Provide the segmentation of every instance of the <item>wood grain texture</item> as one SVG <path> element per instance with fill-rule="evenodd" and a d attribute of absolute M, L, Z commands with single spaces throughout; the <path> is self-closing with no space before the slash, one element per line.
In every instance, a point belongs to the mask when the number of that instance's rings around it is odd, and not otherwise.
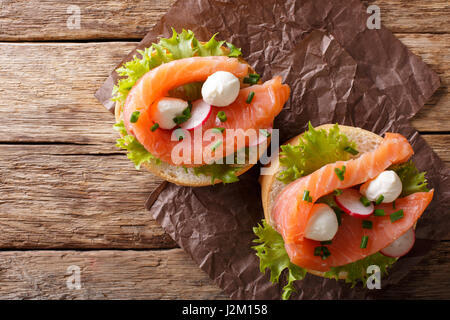
<path fill-rule="evenodd" d="M 136 171 L 133 165 L 124 154 L 109 154 L 90 146 L 42 145 L 0 145 L 0 192 L 2 196 L 0 202 L 0 248 L 172 248 L 177 246 L 153 219 L 144 207 L 145 200 L 161 181 L 149 173 Z"/>
<path fill-rule="evenodd" d="M 150 174 L 136 171 L 130 161 L 113 145 L 117 134 L 110 129 L 114 119 L 92 95 L 116 65 L 160 18 L 175 0 L 74 0 L 68 1 L 46 0 L 0 0 L 0 41 L 78 41 L 55 43 L 0 43 L 0 114 L 2 125 L 0 131 L 0 299 L 222 299 L 227 297 L 168 236 L 143 207 L 145 198 L 161 181 Z M 450 164 L 450 135 L 442 133 L 450 132 L 450 25 L 448 21 L 450 6 L 447 0 L 422 1 L 369 0 L 365 3 L 380 5 L 382 22 L 441 76 L 442 86 L 413 120 L 413 125 L 422 132 L 436 132 L 423 136 L 446 163 Z M 450 241 L 442 241 L 427 259 L 413 269 L 411 274 L 383 298 L 427 298 L 450 299 L 448 270 L 450 266 Z M 66 285 L 70 264 L 81 267 L 82 290 L 69 290 Z M 67 29 L 68 9 L 71 5 L 79 6 L 81 13 L 81 29 Z M 89 41 L 121 39 L 120 42 L 91 42 Z"/>
<path fill-rule="evenodd" d="M 73 0 L 69 1 L 47 0 L 2 0 L 0 7 L 0 41 L 19 41 L 89 39 L 141 39 L 146 33 L 170 7 L 176 0 L 136 0 L 132 1 L 126 0 Z M 399 1 L 393 0 L 365 1 L 365 3 L 378 5 L 381 9 L 381 18 L 384 25 L 394 32 L 423 33 L 439 33 L 450 32 L 450 27 L 447 21 L 450 10 L 449 2 L 445 0 L 424 1 L 420 0 Z M 66 24 L 71 15 L 67 10 L 72 5 L 79 6 L 81 15 L 80 29 L 69 29 Z M 17 23 L 18 19 L 20 16 L 20 23 Z"/>
<path fill-rule="evenodd" d="M 108 75 L 130 50 L 135 47 L 135 43 L 105 43 L 67 44 L 0 44 L 0 83 L 0 116 L 5 120 L 0 128 L 0 141 L 12 141 L 17 142 L 30 141 L 63 142 L 91 144 L 106 144 L 110 146 L 112 151 L 116 133 L 112 130 L 113 116 L 92 96 Z"/>
<path fill-rule="evenodd" d="M 0 129 L 0 142 L 59 142 L 93 144 L 104 144 L 110 146 L 112 152 L 115 133 L 111 130 L 112 118 L 93 96 L 93 94 L 117 63 L 136 45 L 132 42 L 105 42 L 107 43 L 19 44 L 2 43 L 0 47 L 2 54 L 0 58 L 0 115 L 4 122 Z M 430 66 L 439 72 L 442 82 L 442 87 L 430 101 L 426 108 L 415 117 L 413 124 L 420 131 L 450 131 L 450 100 L 448 92 L 448 86 L 450 82 L 450 58 L 448 51 L 449 35 L 414 35 L 404 34 L 401 39 L 416 53 L 423 57 Z M 33 61 L 24 65 L 23 61 Z"/>
<path fill-rule="evenodd" d="M 48 0 L 2 0 L 0 6 L 0 41 L 38 41 L 64 40 L 121 39 L 141 39 L 167 11 L 175 0 L 120 0 L 72 0 L 68 1 Z M 78 6 L 80 13 L 80 29 L 69 29 L 67 23 L 73 13 L 67 9 L 71 6 Z M 20 23 L 17 22 L 20 16 Z"/>
<path fill-rule="evenodd" d="M 20 252 L 14 251 L 0 252 L 0 299 L 222 299 L 227 298 L 219 288 L 215 286 L 205 273 L 180 249 L 160 251 L 116 251 L 110 250 L 81 252 L 77 251 L 30 251 Z M 67 282 L 73 273 L 67 271 L 69 266 L 78 266 L 80 270 L 81 289 L 68 289 Z"/>
<path fill-rule="evenodd" d="M 88 248 L 92 249 L 105 248 L 172 248 L 176 245 L 143 207 L 147 196 L 162 181 L 147 172 L 137 172 L 124 154 L 110 154 L 94 146 L 50 145 L 0 145 L 0 193 L 3 197 L 0 201 L 0 248 L 40 249 L 45 248 Z M 450 135 L 428 135 L 424 137 L 441 157 L 450 165 L 450 155 L 447 147 L 450 143 Z"/>
<path fill-rule="evenodd" d="M 116 251 L 112 250 L 94 251 L 14 251 L 0 252 L 0 299 L 195 299 L 226 299 L 227 297 L 208 277 L 181 249 L 159 251 Z M 428 258 L 412 269 L 410 274 L 393 290 L 383 294 L 382 298 L 391 299 L 404 298 L 450 299 L 448 270 L 450 266 L 450 242 L 441 242 L 432 252 Z M 67 288 L 67 282 L 73 273 L 68 272 L 69 266 L 79 266 L 81 285 L 79 290 Z"/>

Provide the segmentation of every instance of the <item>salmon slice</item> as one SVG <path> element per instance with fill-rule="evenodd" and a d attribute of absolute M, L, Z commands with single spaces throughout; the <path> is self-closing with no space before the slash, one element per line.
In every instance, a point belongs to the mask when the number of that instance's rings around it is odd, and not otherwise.
<path fill-rule="evenodd" d="M 154 125 L 153 115 L 157 102 L 168 94 L 170 90 L 188 83 L 205 81 L 209 75 L 217 71 L 229 71 L 237 77 L 242 77 L 248 75 L 248 65 L 241 62 L 237 59 L 220 56 L 212 57 L 195 57 L 176 60 L 162 65 L 150 71 L 141 78 L 131 90 L 124 105 L 124 123 L 128 133 L 134 135 L 137 139 L 148 151 L 161 160 L 170 164 L 174 164 L 171 154 L 178 141 L 171 141 L 172 130 L 157 129 L 154 133 L 149 129 Z M 290 93 L 289 87 L 282 84 L 280 76 L 275 78 L 261 85 L 255 85 L 247 88 L 241 89 L 237 99 L 230 105 L 226 107 L 213 107 L 210 117 L 202 126 L 202 131 L 220 126 L 229 129 L 263 129 L 271 127 L 275 116 L 280 112 Z M 226 145 L 233 144 L 235 137 L 225 138 L 221 153 L 212 152 L 210 158 L 206 157 L 199 163 L 194 164 L 194 152 L 191 152 L 190 161 L 181 164 L 188 166 L 199 166 L 225 155 Z M 202 135 L 197 136 L 193 132 L 191 141 L 192 149 L 203 154 L 206 148 L 211 148 L 211 141 L 203 141 Z M 225 111 L 227 118 L 227 122 L 218 122 L 216 118 L 219 111 Z M 135 123 L 130 122 L 130 116 L 135 111 L 140 111 L 139 120 Z M 246 99 L 252 90 L 255 94 L 250 104 L 246 104 Z M 237 149 L 233 148 L 233 152 Z"/>
<path fill-rule="evenodd" d="M 420 192 L 412 194 L 404 198 L 397 199 L 395 202 L 395 210 L 391 204 L 383 204 L 376 206 L 376 208 L 385 210 L 386 216 L 371 216 L 364 219 L 372 221 L 372 229 L 362 229 L 362 219 L 357 218 L 344 214 L 342 216 L 342 221 L 337 233 L 333 239 L 331 244 L 327 246 L 331 254 L 328 258 L 324 260 L 318 256 L 314 256 L 314 249 L 318 246 L 320 246 L 320 242 L 304 238 L 302 242 L 296 243 L 286 244 L 285 247 L 292 263 L 311 270 L 322 271 L 328 271 L 332 267 L 340 266 L 348 264 L 364 258 L 377 252 L 388 246 L 411 228 L 422 214 L 432 199 L 434 190 L 427 192 Z M 404 217 L 392 223 L 388 215 L 399 210 L 403 210 Z M 365 249 L 360 248 L 361 240 L 363 236 L 368 236 L 368 243 Z"/>
<path fill-rule="evenodd" d="M 304 234 L 307 223 L 310 217 L 312 208 L 315 202 L 321 197 L 331 193 L 336 189 L 345 189 L 362 183 L 377 176 L 392 164 L 406 162 L 413 154 L 413 150 L 406 138 L 399 134 L 393 133 L 386 133 L 382 142 L 375 151 L 364 153 L 358 158 L 345 161 L 338 161 L 334 163 L 326 165 L 309 175 L 296 180 L 291 183 L 280 193 L 275 202 L 271 215 L 277 230 L 283 237 L 286 244 L 299 243 L 304 240 Z M 345 166 L 344 180 L 340 180 L 335 172 L 335 168 L 340 170 Z M 313 198 L 311 202 L 303 201 L 302 198 L 305 191 L 309 191 L 309 195 Z"/>

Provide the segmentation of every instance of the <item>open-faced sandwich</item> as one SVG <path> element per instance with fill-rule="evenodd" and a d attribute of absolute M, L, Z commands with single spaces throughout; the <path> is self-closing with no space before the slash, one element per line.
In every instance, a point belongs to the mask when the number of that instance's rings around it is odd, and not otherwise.
<path fill-rule="evenodd" d="M 386 133 L 383 137 L 359 128 L 336 125 L 322 125 L 315 129 L 310 125 L 308 131 L 292 139 L 281 147 L 280 154 L 272 160 L 269 174 L 261 176 L 262 197 L 265 219 L 253 230 L 257 236 L 255 249 L 260 260 L 261 273 L 270 268 L 272 282 L 278 282 L 281 272 L 287 268 L 287 284 L 283 290 L 283 298 L 288 299 L 294 289 L 293 282 L 304 278 L 307 272 L 326 278 L 344 279 L 353 285 L 368 278 L 367 268 L 372 265 L 378 266 L 381 274 L 400 257 L 409 252 L 415 241 L 414 229 L 417 221 L 433 198 L 433 190 L 428 190 L 425 173 L 421 173 L 409 159 L 413 154 L 413 149 L 405 137 L 396 133 Z"/>
<path fill-rule="evenodd" d="M 290 93 L 289 86 L 282 84 L 280 76 L 262 83 L 259 76 L 241 57 L 241 50 L 224 41 L 217 41 L 214 35 L 207 43 L 198 41 L 192 32 L 184 30 L 178 35 L 173 29 L 173 35 L 170 39 L 161 38 L 159 42 L 144 50 L 139 51 L 140 57 L 136 56 L 117 70 L 121 77 L 114 89 L 116 123 L 115 127 L 121 136 L 116 145 L 128 151 L 128 158 L 132 160 L 138 169 L 142 165 L 164 179 L 180 185 L 201 186 L 222 182 L 227 183 L 237 181 L 237 177 L 257 162 L 245 160 L 241 164 L 229 160 L 235 158 L 238 151 L 249 152 L 264 140 L 267 145 L 275 116 L 280 112 Z M 245 138 L 247 130 L 255 130 L 259 136 L 253 141 Z M 257 154 L 261 155 L 260 149 Z"/>

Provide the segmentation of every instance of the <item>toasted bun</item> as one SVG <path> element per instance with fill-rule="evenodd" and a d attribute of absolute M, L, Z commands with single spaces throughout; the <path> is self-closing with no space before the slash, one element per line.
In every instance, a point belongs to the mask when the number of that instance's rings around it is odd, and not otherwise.
<path fill-rule="evenodd" d="M 262 201 L 265 219 L 270 225 L 274 225 L 270 215 L 274 201 L 278 195 L 286 185 L 277 179 L 277 175 L 281 170 L 281 168 L 278 157 L 271 159 L 271 169 L 269 175 L 260 176 L 260 182 L 262 190 Z M 340 132 L 344 133 L 350 140 L 355 142 L 358 148 L 359 154 L 354 158 L 356 158 L 363 153 L 372 151 L 378 147 L 382 140 L 382 137 L 369 131 L 359 128 L 339 125 Z M 302 135 L 302 134 L 289 140 L 284 144 L 296 144 Z M 315 128 L 318 129 L 323 129 L 328 130 L 334 125 L 330 124 L 326 124 Z M 318 276 L 324 276 L 323 272 L 312 270 L 307 270 L 308 272 Z M 340 279 L 346 279 L 346 273 L 339 274 Z"/>
<path fill-rule="evenodd" d="M 147 162 L 142 165 L 147 170 L 163 179 L 178 185 L 195 187 L 206 186 L 219 183 L 222 181 L 220 180 L 216 180 L 211 184 L 211 177 L 203 175 L 196 175 L 191 167 L 186 169 L 180 166 L 176 166 L 161 162 L 162 163 Z M 122 119 L 122 105 L 118 102 L 116 102 L 115 109 L 115 117 L 117 123 Z M 250 169 L 255 164 L 248 164 L 236 173 L 236 176 L 241 175 Z M 248 65 L 250 73 L 255 73 L 254 69 L 249 65 Z M 240 61 L 248 64 L 244 59 L 239 58 Z M 228 48 L 223 47 L 224 50 L 228 50 Z M 242 84 L 242 86 L 248 86 L 243 84 Z"/>

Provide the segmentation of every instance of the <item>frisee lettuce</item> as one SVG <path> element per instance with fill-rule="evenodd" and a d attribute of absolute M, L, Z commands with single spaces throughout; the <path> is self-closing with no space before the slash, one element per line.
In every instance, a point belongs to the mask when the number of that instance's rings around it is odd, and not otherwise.
<path fill-rule="evenodd" d="M 347 136 L 341 133 L 337 124 L 328 130 L 321 129 L 317 130 L 309 123 L 307 131 L 302 136 L 296 145 L 289 144 L 281 146 L 280 159 L 280 163 L 284 168 L 278 175 L 278 179 L 285 183 L 289 183 L 303 176 L 310 174 L 325 165 L 331 163 L 341 160 L 345 161 L 350 159 L 351 154 L 343 149 L 350 147 L 356 149 L 356 143 L 349 141 Z"/>
<path fill-rule="evenodd" d="M 140 144 L 134 136 L 128 135 L 123 120 L 113 125 L 114 129 L 120 133 L 122 137 L 117 140 L 116 146 L 127 151 L 127 156 L 135 165 L 136 169 L 140 169 L 141 165 L 146 162 L 153 161 L 158 164 L 160 160 L 147 151 L 142 144 Z M 202 174 L 207 176 L 211 176 L 212 184 L 216 179 L 226 183 L 231 183 L 239 180 L 236 174 L 242 167 L 240 166 L 233 166 L 225 164 L 211 164 L 193 168 L 196 175 Z M 185 168 L 186 174 L 189 168 Z"/>
<path fill-rule="evenodd" d="M 221 181 L 225 184 L 227 183 L 231 183 L 239 181 L 239 179 L 235 174 L 243 167 L 239 166 L 232 166 L 228 164 L 217 164 L 213 163 L 213 164 L 206 165 L 198 167 L 194 167 L 194 173 L 197 175 L 203 174 L 201 175 L 211 176 L 211 183 L 213 184 L 216 179 Z"/>
<path fill-rule="evenodd" d="M 360 280 L 364 285 L 370 275 L 367 272 L 367 268 L 371 265 L 377 265 L 380 269 L 381 275 L 386 274 L 388 267 L 395 263 L 397 259 L 385 256 L 378 252 L 362 259 L 346 265 L 337 267 L 331 267 L 330 271 L 325 272 L 324 277 L 330 278 L 338 280 L 340 273 L 346 273 L 345 283 L 351 283 L 353 288 Z"/>
<path fill-rule="evenodd" d="M 261 224 L 253 228 L 253 231 L 258 238 L 253 241 L 259 244 L 252 248 L 256 250 L 256 254 L 260 259 L 260 272 L 265 273 L 267 268 L 271 271 L 270 279 L 272 283 L 278 283 L 281 273 L 287 268 L 287 284 L 283 287 L 282 300 L 289 299 L 290 295 L 295 292 L 294 281 L 304 279 L 307 273 L 306 269 L 300 267 L 290 262 L 290 260 L 284 246 L 284 242 L 282 236 L 263 219 Z M 371 265 L 377 265 L 380 269 L 381 275 L 386 274 L 388 267 L 392 265 L 397 259 L 384 256 L 380 253 L 376 253 L 362 259 L 346 265 L 332 268 L 324 274 L 325 277 L 338 280 L 341 273 L 346 273 L 345 283 L 350 283 L 353 287 L 359 282 L 365 284 L 370 274 L 367 274 L 367 267 Z"/>
<path fill-rule="evenodd" d="M 134 56 L 132 60 L 127 62 L 122 66 L 116 70 L 121 78 L 113 89 L 113 101 L 124 102 L 129 92 L 139 78 L 152 69 L 160 65 L 174 60 L 196 56 L 218 56 L 227 55 L 231 57 L 237 57 L 242 54 L 240 49 L 231 44 L 227 43 L 229 50 L 223 50 L 222 46 L 224 45 L 225 41 L 219 41 L 215 40 L 216 34 L 207 42 L 203 44 L 197 40 L 194 34 L 191 30 L 183 30 L 179 34 L 172 28 L 173 34 L 171 38 L 161 38 L 158 43 L 153 43 L 150 47 L 143 50 L 137 50 L 140 56 Z M 189 97 L 189 92 L 198 93 L 198 89 L 201 84 L 196 83 L 183 86 Z"/>
<path fill-rule="evenodd" d="M 142 144 L 140 144 L 134 136 L 128 134 L 124 125 L 123 120 L 113 126 L 115 130 L 116 130 L 121 134 L 121 138 L 117 139 L 116 146 L 122 149 L 127 150 L 127 157 L 135 164 L 135 168 L 139 170 L 142 164 L 149 161 L 154 160 L 158 163 L 160 160 L 155 157 L 149 152 L 146 150 Z"/>
<path fill-rule="evenodd" d="M 395 171 L 399 177 L 402 183 L 402 192 L 400 197 L 405 197 L 411 194 L 418 192 L 428 192 L 429 190 L 427 185 L 427 181 L 425 177 L 426 172 L 419 172 L 412 160 L 404 163 L 391 166 L 389 169 Z"/>
<path fill-rule="evenodd" d="M 268 268 L 270 271 L 270 279 L 272 283 L 278 283 L 281 273 L 287 268 L 287 283 L 283 288 L 282 299 L 287 300 L 295 290 L 294 281 L 303 279 L 306 274 L 306 270 L 292 263 L 289 258 L 284 246 L 284 241 L 281 235 L 263 219 L 261 224 L 253 228 L 253 231 L 258 238 L 252 241 L 260 244 L 252 247 L 255 251 L 260 260 L 260 272 L 265 273 Z"/>

